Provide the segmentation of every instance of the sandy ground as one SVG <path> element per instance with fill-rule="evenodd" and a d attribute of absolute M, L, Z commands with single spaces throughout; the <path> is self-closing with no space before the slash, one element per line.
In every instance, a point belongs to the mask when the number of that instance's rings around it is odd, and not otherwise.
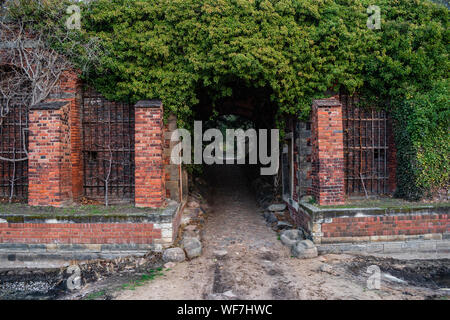
<path fill-rule="evenodd" d="M 371 275 L 367 272 L 367 263 L 360 263 L 362 259 L 352 255 L 325 255 L 306 260 L 292 258 L 288 249 L 279 241 L 276 233 L 266 225 L 261 213 L 238 168 L 230 166 L 225 170 L 213 172 L 215 189 L 211 197 L 211 205 L 203 232 L 203 255 L 196 259 L 178 264 L 159 277 L 134 290 L 122 290 L 114 294 L 112 298 L 117 299 L 247 299 L 420 299 L 431 297 L 445 299 L 448 291 L 434 290 L 405 283 L 397 283 L 395 279 L 382 277 L 379 289 L 369 289 L 367 281 Z M 217 250 L 226 250 L 227 254 L 223 257 L 217 256 Z M 351 269 L 352 262 L 358 265 Z"/>
<path fill-rule="evenodd" d="M 326 300 L 335 299 L 368 300 L 393 299 L 414 299 L 437 298 L 448 299 L 448 291 L 434 290 L 407 284 L 396 283 L 382 277 L 379 289 L 369 290 L 367 283 L 370 274 L 366 274 L 362 268 L 359 274 L 348 272 L 347 265 L 356 257 L 347 255 L 324 255 L 314 259 L 302 260 L 293 259 L 283 253 L 278 255 L 271 251 L 262 251 L 254 254 L 241 251 L 234 251 L 224 260 L 220 260 L 201 258 L 191 262 L 180 263 L 162 277 L 134 290 L 121 291 L 113 298 L 128 300 L 142 299 L 147 300 L 160 299 L 171 300 L 190 299 L 194 300 L 205 299 L 242 299 L 247 300 L 260 299 L 267 300 L 278 299 Z"/>

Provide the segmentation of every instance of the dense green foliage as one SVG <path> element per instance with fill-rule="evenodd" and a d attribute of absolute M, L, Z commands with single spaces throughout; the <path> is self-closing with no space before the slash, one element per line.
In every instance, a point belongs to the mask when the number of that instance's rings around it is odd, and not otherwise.
<path fill-rule="evenodd" d="M 425 196 L 431 195 L 440 188 L 448 186 L 450 170 L 450 137 L 449 133 L 450 123 L 450 115 L 449 100 L 450 90 L 449 83 L 441 81 L 435 84 L 429 92 L 419 92 L 412 97 L 400 103 L 394 112 L 394 118 L 397 122 L 396 129 L 396 143 L 398 150 L 397 156 L 398 166 L 398 196 L 410 199 L 419 199 Z"/>
<path fill-rule="evenodd" d="M 381 0 L 376 3 L 381 9 L 381 30 L 371 30 L 366 26 L 368 6 L 373 3 L 369 0 L 124 0 L 96 0 L 84 5 L 82 12 L 82 33 L 78 36 L 87 39 L 100 38 L 104 50 L 99 65 L 88 79 L 109 98 L 134 101 L 146 98 L 158 98 L 163 100 L 166 108 L 187 119 L 198 100 L 198 90 L 203 90 L 216 99 L 232 95 L 232 87 L 235 82 L 247 87 L 268 87 L 272 93 L 272 99 L 279 107 L 280 113 L 308 113 L 312 97 L 320 96 L 329 88 L 370 93 L 367 97 L 377 97 L 382 101 L 403 96 L 413 91 L 429 88 L 434 80 L 446 78 L 449 71 L 448 48 L 448 9 L 425 0 Z M 60 14 L 67 6 L 67 1 L 43 0 L 20 0 L 27 4 L 21 14 L 31 18 L 40 27 L 51 28 L 47 34 L 54 34 L 65 21 Z M 36 9 L 33 4 L 38 2 L 48 3 Z M 66 41 L 67 46 L 74 40 L 74 36 Z M 80 52 L 78 59 L 84 55 Z"/>
<path fill-rule="evenodd" d="M 433 115 L 437 111 L 448 115 L 448 92 L 437 89 L 448 86 L 449 63 L 448 54 L 449 44 L 448 9 L 426 0 L 378 0 L 375 4 L 381 8 L 381 30 L 372 30 L 367 27 L 367 6 L 374 4 L 371 0 L 97 0 L 85 5 L 82 12 L 82 30 L 78 37 L 88 39 L 100 38 L 103 52 L 99 62 L 85 78 L 109 99 L 136 101 L 140 99 L 157 98 L 164 100 L 165 111 L 176 113 L 182 126 L 188 126 L 192 121 L 192 107 L 198 103 L 200 90 L 215 100 L 232 95 L 235 82 L 247 88 L 268 88 L 274 104 L 278 106 L 279 114 L 298 114 L 304 118 L 308 116 L 312 98 L 323 96 L 327 89 L 357 92 L 370 103 L 376 103 L 394 113 L 397 120 L 399 148 L 399 180 L 400 194 L 410 197 L 443 184 L 448 176 L 448 124 Z M 76 62 L 87 60 L 81 49 Z M 415 183 L 419 191 L 411 191 L 409 181 Z M 28 15 L 40 20 L 39 14 L 29 11 Z M 418 129 L 424 124 L 427 130 Z"/>
<path fill-rule="evenodd" d="M 352 93 L 363 88 L 382 100 L 403 95 L 408 91 L 429 86 L 433 79 L 445 77 L 449 70 L 448 51 L 448 10 L 426 1 L 402 0 L 377 1 L 382 13 L 382 30 L 371 30 L 366 26 L 367 16 L 366 9 L 372 2 L 368 0 L 278 0 L 266 1 L 230 0 L 153 0 L 143 1 L 121 0 L 101 0 L 95 2 L 84 14 L 83 25 L 87 32 L 104 40 L 107 52 L 94 83 L 111 98 L 161 98 L 168 108 L 183 117 L 190 114 L 192 106 L 198 102 L 197 91 L 201 88 L 217 99 L 232 94 L 231 84 L 239 79 L 242 85 L 250 87 L 269 87 L 281 113 L 308 113 L 312 97 L 321 95 L 329 88 L 343 87 Z"/>

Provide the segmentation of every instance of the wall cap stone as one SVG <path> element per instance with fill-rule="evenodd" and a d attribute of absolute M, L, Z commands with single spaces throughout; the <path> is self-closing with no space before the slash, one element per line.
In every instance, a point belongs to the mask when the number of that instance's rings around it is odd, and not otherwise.
<path fill-rule="evenodd" d="M 136 103 L 135 107 L 140 108 L 161 108 L 162 106 L 162 101 L 160 100 L 141 100 Z"/>
<path fill-rule="evenodd" d="M 66 101 L 58 101 L 54 102 L 47 102 L 36 104 L 30 107 L 30 110 L 58 110 L 64 106 L 68 104 L 68 102 Z"/>
<path fill-rule="evenodd" d="M 109 214 L 90 214 L 77 212 L 64 214 L 65 213 L 44 213 L 40 214 L 32 213 L 22 213 L 18 214 L 14 213 L 0 212 L 0 219 L 6 223 L 172 223 L 173 218 L 179 210 L 181 205 L 180 203 L 173 203 L 162 209 L 155 209 L 140 213 L 141 212 L 122 214 L 117 213 Z"/>
<path fill-rule="evenodd" d="M 358 217 L 371 216 L 385 216 L 406 215 L 410 214 L 415 215 L 450 214 L 450 206 L 428 205 L 419 205 L 414 207 L 402 208 L 380 208 L 376 207 L 368 208 L 320 208 L 312 204 L 300 200 L 299 205 L 302 210 L 312 216 L 314 221 L 317 221 L 318 219 L 333 218 Z"/>
<path fill-rule="evenodd" d="M 342 105 L 339 100 L 338 100 L 334 98 L 331 98 L 327 99 L 319 99 L 313 100 L 313 105 L 314 105 L 318 107 L 329 107 L 340 106 Z"/>
<path fill-rule="evenodd" d="M 318 252 L 322 254 L 331 253 L 361 252 L 368 253 L 409 253 L 416 254 L 420 252 L 447 253 L 450 251 L 450 240 L 434 240 L 419 239 L 415 240 L 405 240 L 374 242 L 352 242 L 332 243 L 318 244 Z"/>

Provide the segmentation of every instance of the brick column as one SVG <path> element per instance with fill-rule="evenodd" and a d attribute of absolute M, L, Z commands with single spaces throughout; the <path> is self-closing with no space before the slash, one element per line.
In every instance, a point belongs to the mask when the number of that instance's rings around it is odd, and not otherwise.
<path fill-rule="evenodd" d="M 312 175 L 312 191 L 319 205 L 336 204 L 343 204 L 345 195 L 344 182 L 343 126 L 342 121 L 342 104 L 335 98 L 314 100 L 312 108 L 312 122 L 311 126 L 312 134 L 312 164 L 313 168 Z"/>
<path fill-rule="evenodd" d="M 163 149 L 164 140 L 163 133 L 163 107 L 161 101 L 153 100 L 147 101 L 139 101 L 135 106 L 135 205 L 138 207 L 162 207 L 165 203 L 165 189 L 164 172 Z"/>
<path fill-rule="evenodd" d="M 55 102 L 43 103 L 35 105 L 30 108 L 29 119 L 29 187 L 28 204 L 32 206 L 62 206 L 72 200 L 70 148 L 70 133 L 69 118 L 70 104 L 66 102 Z"/>
<path fill-rule="evenodd" d="M 83 194 L 83 167 L 82 144 L 82 123 L 81 118 L 82 88 L 82 84 L 79 79 L 78 75 L 75 71 L 71 71 L 64 74 L 61 85 L 61 89 L 63 93 L 63 97 L 62 98 L 70 103 L 70 129 L 71 151 L 72 188 L 73 198 L 75 200 L 79 200 Z"/>
<path fill-rule="evenodd" d="M 52 91 L 48 98 L 45 102 L 54 102 L 58 101 L 70 103 L 70 112 L 69 116 L 70 130 L 71 156 L 71 167 L 72 175 L 71 179 L 73 200 L 79 200 L 83 194 L 83 167 L 82 144 L 82 124 L 81 120 L 82 88 L 82 82 L 79 78 L 80 71 L 71 69 L 64 72 L 61 76 L 58 85 Z"/>

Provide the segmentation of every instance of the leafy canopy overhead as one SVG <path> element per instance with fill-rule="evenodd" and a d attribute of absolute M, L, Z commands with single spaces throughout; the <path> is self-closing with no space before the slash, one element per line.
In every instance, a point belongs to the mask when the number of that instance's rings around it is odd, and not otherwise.
<path fill-rule="evenodd" d="M 278 105 L 280 113 L 308 113 L 312 98 L 322 95 L 326 90 L 344 88 L 351 93 L 364 90 L 382 99 L 400 95 L 429 86 L 434 79 L 446 78 L 449 72 L 448 49 L 448 9 L 423 0 L 381 0 L 376 3 L 381 9 L 381 30 L 372 30 L 367 27 L 367 8 L 373 1 L 365 0 L 101 0 L 90 3 L 82 12 L 82 25 L 84 34 L 102 39 L 106 52 L 91 82 L 109 98 L 135 100 L 150 98 L 162 99 L 166 107 L 182 118 L 189 118 L 192 106 L 199 102 L 198 91 L 201 87 L 215 99 L 232 95 L 233 83 L 238 80 L 242 85 L 252 88 L 266 87 L 270 89 L 272 100 Z"/>
<path fill-rule="evenodd" d="M 300 113 L 307 116 L 312 97 L 321 96 L 328 89 L 366 92 L 383 100 L 408 94 L 420 89 L 431 87 L 432 81 L 446 78 L 449 71 L 448 47 L 449 43 L 448 9 L 427 0 L 380 0 L 375 4 L 381 8 L 381 30 L 371 30 L 366 25 L 369 15 L 366 8 L 374 4 L 371 0 L 98 0 L 77 3 L 82 6 L 82 31 L 74 39 L 79 42 L 82 35 L 86 42 L 99 39 L 104 49 L 99 63 L 88 73 L 90 82 L 109 98 L 134 101 L 141 99 L 158 98 L 164 101 L 165 108 L 188 120 L 193 106 L 199 102 L 198 91 L 206 92 L 213 101 L 233 94 L 233 85 L 238 82 L 242 86 L 250 88 L 267 88 L 280 113 Z M 20 0 L 22 10 L 14 14 L 24 15 L 40 27 L 52 25 L 52 18 L 59 17 L 53 24 L 64 25 L 60 14 L 50 12 L 66 10 L 71 1 L 51 0 Z M 80 50 L 78 61 L 89 60 Z"/>

